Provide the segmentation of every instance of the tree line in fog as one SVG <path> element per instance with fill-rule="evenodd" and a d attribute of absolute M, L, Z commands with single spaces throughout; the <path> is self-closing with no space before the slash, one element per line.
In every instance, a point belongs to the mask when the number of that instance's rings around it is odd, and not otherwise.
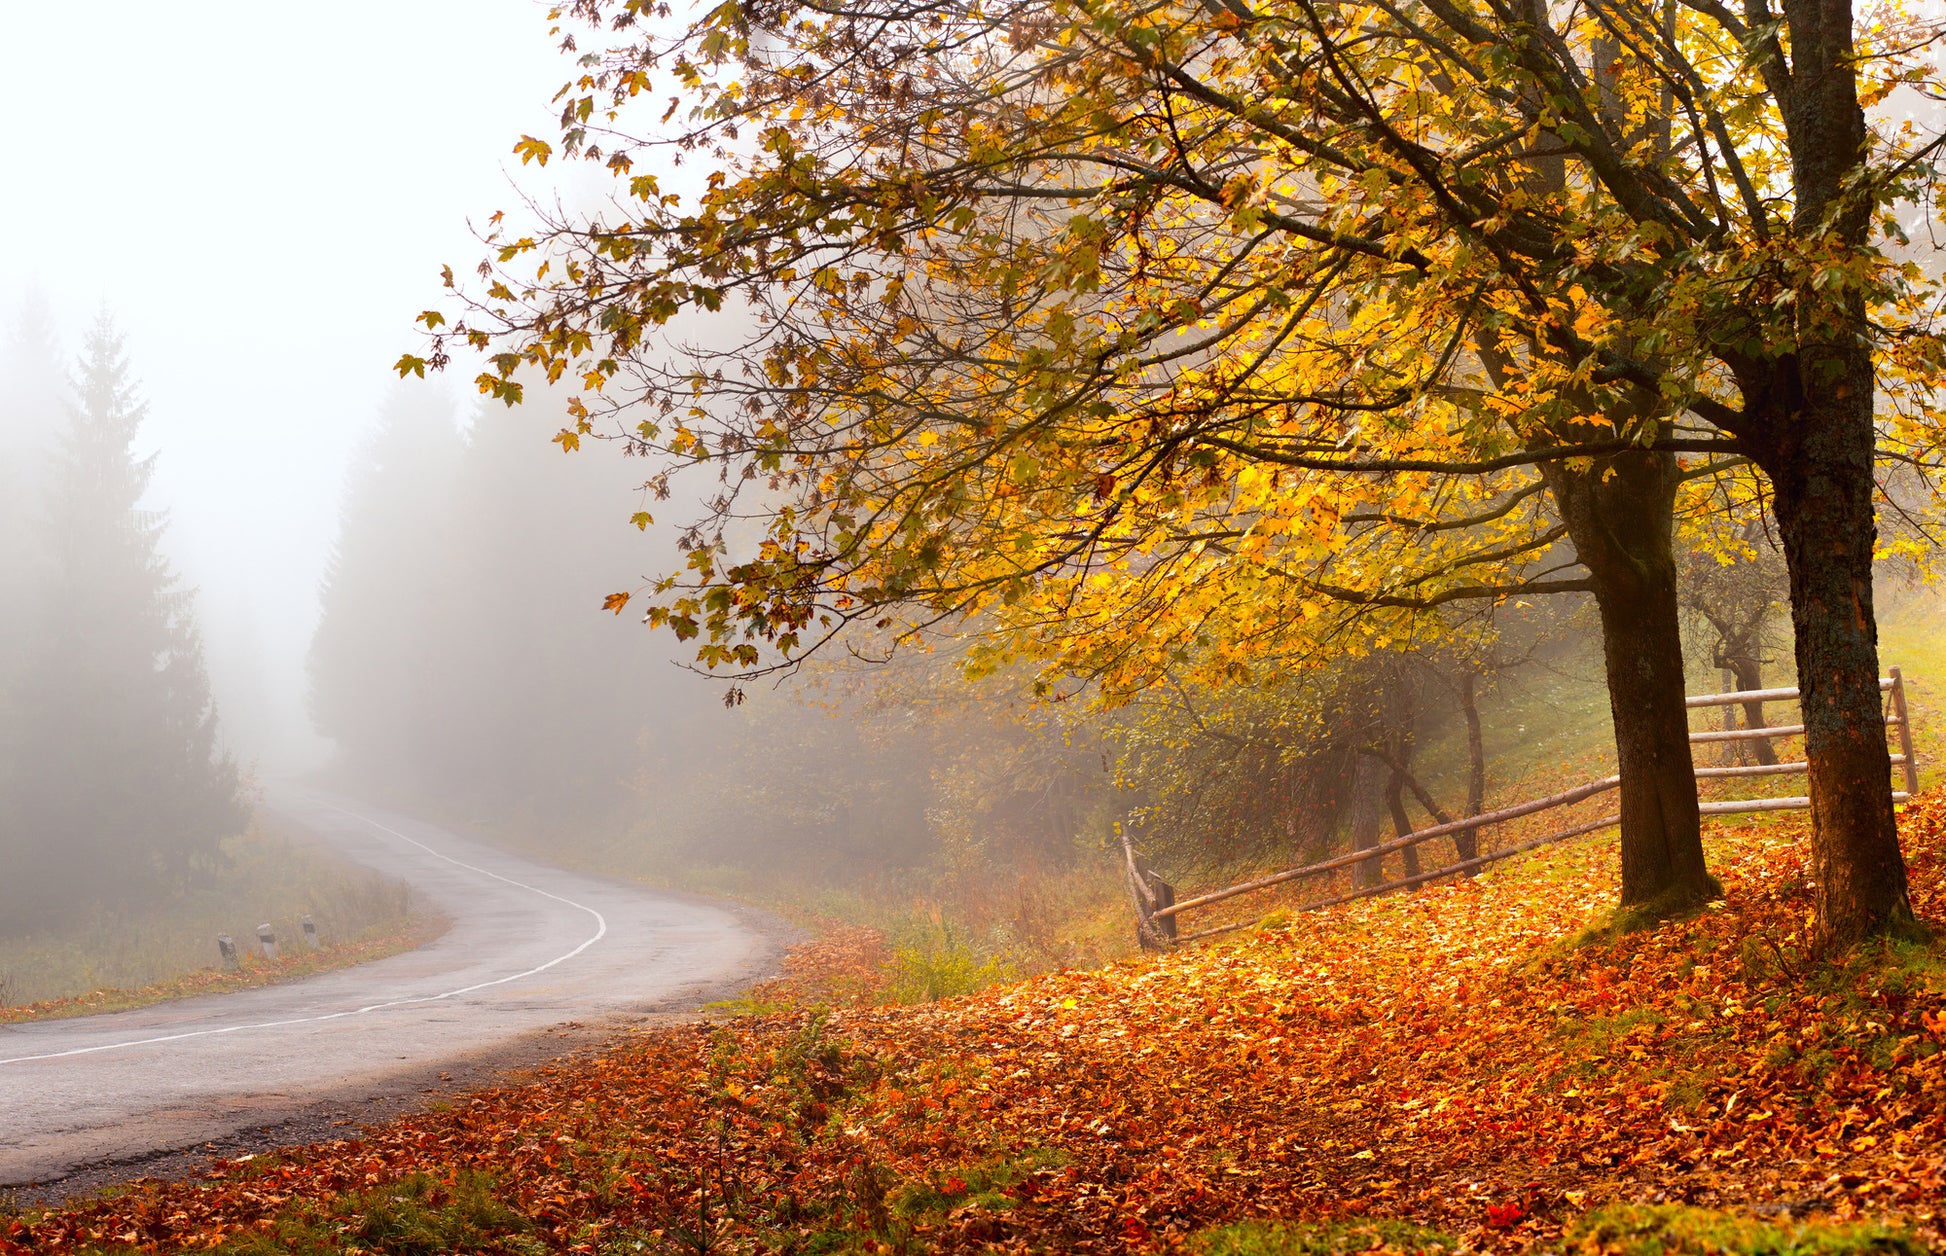
<path fill-rule="evenodd" d="M 188 885 L 220 857 L 219 842 L 242 829 L 247 817 L 235 764 L 221 745 L 196 619 L 193 591 L 183 586 L 160 550 L 168 516 L 146 498 L 156 456 L 137 453 L 146 406 L 113 320 L 104 312 L 86 329 L 78 354 L 64 354 L 49 318 L 31 307 L 14 327 L 0 407 L 0 584 L 7 602 L 0 637 L 0 931 L 25 932 L 81 905 L 110 906 Z"/>

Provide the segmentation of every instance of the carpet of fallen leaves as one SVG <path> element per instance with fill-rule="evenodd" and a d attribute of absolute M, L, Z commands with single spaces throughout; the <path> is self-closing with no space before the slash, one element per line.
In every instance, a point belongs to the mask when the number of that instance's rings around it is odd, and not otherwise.
<path fill-rule="evenodd" d="M 843 931 L 805 949 L 755 1006 L 840 987 L 851 1001 L 827 1013 L 794 1010 L 628 1034 L 599 1054 L 545 1068 L 530 1081 L 319 1145 L 0 1224 L 0 1253 L 196 1249 L 272 1233 L 294 1215 L 331 1215 L 356 1249 L 362 1198 L 414 1173 L 451 1185 L 487 1177 L 519 1221 L 507 1251 L 1172 1251 L 1201 1228 L 1249 1217 L 1414 1219 L 1488 1252 L 1558 1247 L 1572 1218 L 1605 1201 L 1680 1201 L 1775 1216 L 1884 1217 L 1939 1245 L 1946 1166 L 1946 1018 L 1935 949 L 1886 947 L 1839 963 L 1804 953 L 1810 904 L 1801 827 L 1775 824 L 1720 831 L 1711 846 L 1728 898 L 1693 919 L 1599 943 L 1571 941 L 1612 902 L 1611 843 L 1548 852 L 1481 880 L 1292 919 L 1218 947 L 1039 979 L 916 1008 L 869 1006 L 875 936 Z M 1946 916 L 1946 795 L 1910 805 L 1902 823 L 1920 915 Z"/>

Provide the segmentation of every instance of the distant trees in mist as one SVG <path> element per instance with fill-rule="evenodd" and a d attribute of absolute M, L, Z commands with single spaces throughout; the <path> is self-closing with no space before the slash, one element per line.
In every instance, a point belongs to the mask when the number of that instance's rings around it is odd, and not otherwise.
<path fill-rule="evenodd" d="M 321 617 L 310 654 L 311 712 L 318 730 L 336 741 L 348 780 L 463 821 L 600 835 L 655 850 L 686 866 L 816 870 L 834 880 L 1005 850 L 1005 858 L 1065 860 L 1108 778 L 1091 743 L 1070 744 L 1056 719 L 1025 716 L 1005 687 L 969 690 L 943 656 L 776 691 L 756 686 L 744 706 L 726 710 L 723 685 L 674 665 L 667 635 L 601 609 L 605 596 L 677 563 L 669 538 L 631 527 L 647 465 L 594 449 L 567 456 L 548 440 L 564 421 L 537 388 L 523 407 L 484 406 L 466 426 L 437 390 L 407 384 L 390 399 L 348 479 L 340 535 L 321 590 Z"/>
<path fill-rule="evenodd" d="M 158 548 L 166 516 L 144 505 L 154 459 L 133 452 L 146 407 L 130 375 L 121 338 L 106 314 L 96 318 L 65 387 L 46 318 L 30 312 L 15 336 L 1 428 L 0 570 L 9 603 L 0 656 L 0 930 L 25 930 L 79 904 L 111 904 L 188 881 L 247 820 L 235 765 L 221 749 L 190 589 L 183 588 Z"/>
<path fill-rule="evenodd" d="M 650 464 L 596 449 L 566 456 L 548 441 L 565 414 L 538 388 L 522 408 L 484 407 L 466 425 L 438 389 L 408 383 L 390 398 L 351 473 L 310 659 L 312 717 L 338 745 L 350 781 L 455 819 L 613 852 L 617 869 L 652 867 L 699 884 L 870 887 L 1009 883 L 1024 869 L 1084 868 L 1101 855 L 1116 820 L 1141 819 L 1143 848 L 1174 871 L 1207 873 L 1233 863 L 1299 862 L 1482 807 L 1490 787 L 1486 742 L 1504 745 L 1512 733 L 1480 718 L 1480 699 L 1536 655 L 1555 668 L 1590 634 L 1572 606 L 1554 603 L 1467 632 L 1477 649 L 1406 643 L 1320 668 L 1299 665 L 1278 685 L 1167 684 L 1116 710 L 1087 701 L 1036 702 L 1029 660 L 971 686 L 960 675 L 978 621 L 899 652 L 889 667 L 815 664 L 807 675 L 726 710 L 723 685 L 672 665 L 668 636 L 601 610 L 604 595 L 680 564 L 666 534 L 629 527 Z M 1026 907 L 1005 928 L 1031 928 Z"/>
<path fill-rule="evenodd" d="M 547 439 L 560 424 L 523 410 L 483 409 L 463 433 L 450 403 L 433 388 L 400 386 L 349 475 L 340 534 L 321 589 L 321 616 L 310 654 L 311 712 L 318 730 L 336 742 L 350 776 L 400 796 L 426 798 L 463 817 L 582 814 L 609 804 L 643 751 L 675 738 L 696 707 L 698 682 L 669 663 L 661 643 L 635 623 L 600 612 L 603 596 L 663 561 L 626 519 L 637 507 L 630 470 L 604 458 L 563 456 Z"/>
<path fill-rule="evenodd" d="M 1430 675 L 1433 662 L 1405 650 L 1271 692 L 1176 687 L 1120 712 L 1033 701 L 1031 667 L 1008 668 L 980 686 L 960 679 L 966 641 L 945 636 L 880 668 L 824 665 L 780 689 L 753 686 L 744 705 L 725 709 L 724 686 L 674 666 L 668 636 L 601 610 L 604 595 L 677 565 L 669 539 L 630 527 L 647 464 L 596 450 L 565 456 L 547 439 L 562 423 L 542 395 L 515 409 L 485 405 L 466 426 L 438 389 L 408 383 L 390 398 L 348 478 L 340 535 L 321 590 L 322 613 L 310 656 L 312 719 L 338 746 L 350 782 L 488 828 L 562 833 L 573 845 L 614 847 L 620 867 L 654 865 L 714 884 L 781 879 L 804 885 L 869 885 L 918 871 L 943 885 L 1013 871 L 1084 866 L 1122 817 L 1152 815 L 1144 845 L 1178 865 L 1311 855 L 1347 837 L 1354 770 L 1362 750 L 1377 746 L 1406 769 L 1414 745 L 1460 728 L 1459 706 Z M 1444 786 L 1452 810 L 1481 805 L 1461 784 Z M 1387 775 L 1377 774 L 1372 807 L 1385 807 Z"/>

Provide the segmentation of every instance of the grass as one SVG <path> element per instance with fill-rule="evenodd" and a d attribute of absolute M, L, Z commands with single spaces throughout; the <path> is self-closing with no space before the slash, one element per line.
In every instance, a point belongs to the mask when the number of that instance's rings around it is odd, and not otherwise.
<path fill-rule="evenodd" d="M 1651 1040 L 1668 1019 L 1667 1013 L 1653 1007 L 1634 1007 L 1610 1016 L 1572 1017 L 1564 1020 L 1558 1034 L 1566 1048 L 1590 1060 L 1604 1059 L 1619 1049 L 1624 1050 L 1633 1039 Z M 1651 1044 L 1644 1042 L 1644 1050 Z"/>
<path fill-rule="evenodd" d="M 962 1165 L 932 1170 L 925 1181 L 908 1186 L 893 1196 L 893 1213 L 907 1217 L 943 1214 L 968 1207 L 990 1212 L 1005 1211 L 1017 1202 L 1008 1192 L 1038 1171 L 1067 1165 L 1071 1156 L 1057 1148 L 1034 1148 L 1023 1152 Z"/>
<path fill-rule="evenodd" d="M 270 1229 L 225 1241 L 210 1250 L 225 1256 L 325 1256 L 361 1251 L 377 1256 L 437 1256 L 453 1252 L 493 1252 L 519 1256 L 546 1251 L 545 1245 L 531 1236 L 531 1222 L 501 1201 L 502 1185 L 492 1176 L 477 1172 L 463 1172 L 447 1177 L 415 1172 L 388 1184 L 334 1198 L 327 1206 L 300 1210 L 280 1218 Z"/>
<path fill-rule="evenodd" d="M 1916 747 L 1921 788 L 1926 790 L 1946 777 L 1946 764 L 1942 760 L 1937 734 L 1943 726 L 1942 695 L 1946 695 L 1946 633 L 1939 632 L 1942 611 L 1946 611 L 1946 594 L 1931 588 L 1882 590 L 1878 615 L 1879 653 L 1882 667 L 1901 666 Z"/>
<path fill-rule="evenodd" d="M 598 825 L 496 827 L 475 822 L 473 827 L 494 841 L 555 865 L 675 890 L 728 898 L 768 910 L 820 935 L 843 925 L 865 926 L 885 935 L 884 970 L 877 994 L 896 1002 L 920 1002 L 970 993 L 996 982 L 1074 967 L 1093 967 L 1135 954 L 1135 939 L 1117 872 L 1119 858 L 1077 856 L 1071 866 L 1002 873 L 990 868 L 935 867 L 857 873 L 844 883 L 828 883 L 796 866 L 733 867 L 696 861 L 682 848 L 659 840 L 653 832 L 609 831 Z M 723 1012 L 776 1010 L 759 999 L 714 1005 Z"/>
<path fill-rule="evenodd" d="M 996 955 L 976 945 L 969 935 L 939 914 L 911 920 L 891 933 L 890 976 L 886 992 L 896 1003 L 926 1002 L 967 994 L 1017 977 L 1016 967 L 1003 955 Z"/>
<path fill-rule="evenodd" d="M 1246 1221 L 1202 1232 L 1190 1241 L 1190 1250 L 1198 1256 L 1337 1256 L 1354 1253 L 1385 1253 L 1424 1254 L 1453 1252 L 1460 1246 L 1456 1239 L 1441 1232 L 1399 1220 L 1362 1218 L 1328 1223 L 1294 1223 L 1278 1221 Z"/>
<path fill-rule="evenodd" d="M 180 895 L 130 910 L 85 912 L 59 929 L 18 937 L 0 937 L 0 1023 L 128 1009 L 180 997 L 268 984 L 365 961 L 423 945 L 443 929 L 443 922 L 414 914 L 406 887 L 278 832 L 261 820 L 223 846 L 224 857 L 205 882 Z M 225 932 L 236 940 L 242 967 L 226 973 L 219 962 L 216 937 Z M 271 922 L 279 940 L 280 959 L 264 960 L 257 949 L 256 927 Z M 312 917 L 324 946 L 314 953 L 306 946 L 299 921 L 305 915 Z"/>
<path fill-rule="evenodd" d="M 1706 877 L 1706 898 L 1699 900 L 1694 891 L 1680 889 L 1671 891 L 1645 902 L 1623 906 L 1619 905 L 1598 914 L 1567 944 L 1572 947 L 1612 945 L 1631 934 L 1653 929 L 1671 921 L 1689 917 L 1706 908 L 1708 903 L 1723 899 L 1723 886 L 1714 876 Z"/>
<path fill-rule="evenodd" d="M 1872 1223 L 1772 1222 L 1725 1212 L 1679 1205 L 1620 1205 L 1591 1211 L 1573 1224 L 1566 1235 L 1568 1252 L 1610 1256 L 1822 1256 L 1860 1256 L 1871 1253 L 1923 1256 L 1927 1249 L 1900 1231 Z"/>
<path fill-rule="evenodd" d="M 439 917 L 409 917 L 393 928 L 375 930 L 351 941 L 326 944 L 316 950 L 283 951 L 275 962 L 253 952 L 240 955 L 241 965 L 233 971 L 214 965 L 135 988 L 105 987 L 72 996 L 0 1008 L 0 1025 L 127 1011 L 178 999 L 233 992 L 293 981 L 406 952 L 428 944 L 443 933 L 448 922 Z"/>

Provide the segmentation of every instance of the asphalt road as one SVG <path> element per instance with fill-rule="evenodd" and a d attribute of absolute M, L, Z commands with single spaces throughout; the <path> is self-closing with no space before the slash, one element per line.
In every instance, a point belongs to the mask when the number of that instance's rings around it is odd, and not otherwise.
<path fill-rule="evenodd" d="M 607 1025 L 696 1004 L 756 979 L 775 960 L 777 936 L 725 910 L 547 867 L 404 815 L 320 791 L 280 790 L 269 797 L 270 809 L 358 862 L 408 883 L 418 900 L 452 919 L 451 930 L 421 950 L 293 983 L 91 1017 L 0 1026 L 0 1187 L 42 1186 L 110 1165 L 137 1166 L 214 1144 L 324 1105 L 347 1117 L 448 1065 L 456 1069 L 503 1057 L 567 1022 Z"/>

